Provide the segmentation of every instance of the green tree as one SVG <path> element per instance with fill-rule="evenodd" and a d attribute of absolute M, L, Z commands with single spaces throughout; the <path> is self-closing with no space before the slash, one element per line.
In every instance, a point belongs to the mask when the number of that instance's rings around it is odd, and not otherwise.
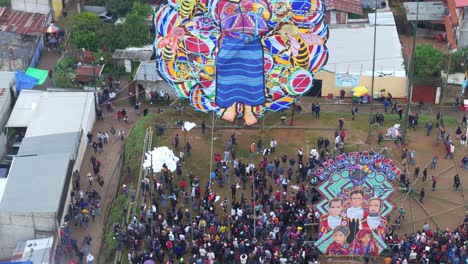
<path fill-rule="evenodd" d="M 106 6 L 107 10 L 118 15 L 119 17 L 123 17 L 127 14 L 131 12 L 134 1 L 135 0 L 107 0 L 106 2 Z"/>
<path fill-rule="evenodd" d="M 146 17 L 153 13 L 153 9 L 152 8 L 149 4 L 137 1 L 133 3 L 132 9 L 132 13 L 145 17 Z"/>
<path fill-rule="evenodd" d="M 459 49 L 451 54 L 445 54 L 444 57 L 442 69 L 443 71 L 447 71 L 449 65 L 448 65 L 450 62 L 450 66 L 449 73 L 463 73 L 465 70 L 465 66 L 464 57 L 468 57 L 468 47 L 466 47 L 462 49 Z"/>
<path fill-rule="evenodd" d="M 150 44 L 150 39 L 149 28 L 146 26 L 144 17 L 133 13 L 127 15 L 124 23 L 122 28 L 121 37 L 121 43 L 126 47 L 138 47 Z"/>
<path fill-rule="evenodd" d="M 440 73 L 442 68 L 442 63 L 443 53 L 431 45 L 427 44 L 418 44 L 415 49 L 414 54 L 414 77 L 420 79 L 427 79 L 436 78 L 440 77 Z"/>
<path fill-rule="evenodd" d="M 77 14 L 77 15 L 73 17 L 73 26 L 71 32 L 71 41 L 76 47 L 80 48 L 84 48 L 88 50 L 94 51 L 98 49 L 100 45 L 100 35 L 96 33 L 103 27 L 103 22 L 98 18 L 96 14 L 88 12 Z"/>

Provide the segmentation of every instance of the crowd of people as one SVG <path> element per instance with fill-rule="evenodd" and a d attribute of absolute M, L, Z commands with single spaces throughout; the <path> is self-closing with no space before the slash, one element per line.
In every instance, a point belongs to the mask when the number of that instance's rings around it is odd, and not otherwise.
<path fill-rule="evenodd" d="M 278 153 L 277 147 L 280 143 L 275 139 L 269 139 L 269 144 L 260 140 L 248 146 L 239 146 L 235 132 L 227 141 L 225 151 L 213 157 L 214 167 L 208 182 L 203 182 L 196 176 L 186 171 L 184 160 L 189 159 L 187 144 L 180 144 L 178 136 L 173 140 L 174 149 L 183 153 L 175 171 L 171 172 L 164 165 L 162 172 L 150 173 L 142 179 L 140 193 L 126 185 L 122 186 L 121 192 L 126 193 L 134 204 L 138 202 L 138 213 L 131 216 L 128 222 L 114 222 L 113 228 L 118 250 L 126 249 L 129 263 L 138 264 L 151 260 L 162 263 L 316 263 L 321 252 L 312 243 L 318 239 L 320 216 L 311 205 L 320 200 L 320 193 L 313 188 L 321 181 L 313 173 L 315 167 L 331 157 L 333 152 L 344 153 L 346 136 L 344 119 L 338 119 L 338 128 L 334 133 L 332 142 L 326 137 L 319 137 L 317 144 L 308 154 L 299 146 L 296 153 Z M 468 258 L 465 242 L 468 238 L 468 216 L 462 225 L 455 229 L 442 232 L 432 231 L 427 224 L 419 231 L 413 234 L 397 235 L 398 227 L 404 219 L 404 214 L 400 212 L 394 225 L 389 228 L 385 238 L 389 247 L 384 253 L 386 263 L 460 263 Z M 72 203 L 66 218 L 67 225 L 62 228 L 62 246 L 56 255 L 57 260 L 63 255 L 77 254 L 79 263 L 93 263 L 94 259 L 89 250 L 92 237 L 87 237 L 80 247 L 71 236 L 69 225 L 85 228 L 100 215 L 100 195 L 98 185 L 101 190 L 105 180 L 99 173 L 100 161 L 92 155 L 93 174 L 88 173 L 89 186 L 80 186 L 80 174 L 77 170 L 73 175 Z M 95 155 L 101 154 L 109 136 L 106 132 L 99 132 L 94 142 L 93 135 L 88 136 Z M 248 161 L 241 160 L 236 154 L 242 147 L 249 148 L 250 157 Z M 410 152 L 403 151 L 406 155 L 403 159 L 414 165 Z M 314 107 L 314 116 L 319 117 L 320 107 L 317 103 Z M 466 171 L 468 165 L 468 154 L 461 162 Z M 158 136 L 164 136 L 164 128 L 156 130 Z M 451 138 L 447 135 L 443 143 L 451 145 Z M 383 126 L 383 118 L 374 120 L 379 126 Z M 205 135 L 206 124 L 202 123 L 201 133 Z M 410 174 L 403 181 L 406 186 Z M 123 215 L 129 212 L 125 209 Z"/>

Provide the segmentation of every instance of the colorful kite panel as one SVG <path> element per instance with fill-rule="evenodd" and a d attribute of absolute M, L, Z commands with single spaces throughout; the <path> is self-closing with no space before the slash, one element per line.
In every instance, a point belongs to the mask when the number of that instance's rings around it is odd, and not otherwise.
<path fill-rule="evenodd" d="M 178 97 L 187 98 L 195 109 L 204 112 L 214 111 L 225 120 L 233 122 L 238 117 L 243 117 L 247 126 L 257 123 L 257 118 L 267 111 L 285 111 L 296 101 L 297 97 L 307 93 L 313 86 L 314 74 L 324 66 L 329 56 L 325 44 L 328 38 L 328 28 L 324 22 L 325 5 L 321 0 L 171 0 L 165 5 L 161 6 L 155 15 L 156 38 L 154 44 L 155 50 L 159 59 L 158 68 L 160 74 L 173 88 Z"/>
<path fill-rule="evenodd" d="M 391 181 L 400 175 L 401 171 L 394 165 L 392 161 L 377 153 L 372 155 L 367 152 L 352 152 L 347 155 L 343 154 L 327 161 L 314 171 L 315 175 L 323 180 L 316 188 L 321 194 L 323 198 L 314 206 L 320 214 L 319 238 L 315 243 L 319 250 L 328 255 L 362 255 L 369 254 L 377 257 L 387 246 L 385 242 L 385 236 L 387 225 L 387 216 L 394 211 L 395 207 L 389 198 L 396 190 Z"/>

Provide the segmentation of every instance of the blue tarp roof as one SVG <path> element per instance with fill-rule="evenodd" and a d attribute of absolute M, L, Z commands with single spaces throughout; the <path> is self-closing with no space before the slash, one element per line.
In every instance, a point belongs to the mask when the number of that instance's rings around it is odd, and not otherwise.
<path fill-rule="evenodd" d="M 16 86 L 18 93 L 22 91 L 20 90 L 27 89 L 31 89 L 37 84 L 39 80 L 23 72 L 17 70 L 15 74 L 16 82 Z"/>

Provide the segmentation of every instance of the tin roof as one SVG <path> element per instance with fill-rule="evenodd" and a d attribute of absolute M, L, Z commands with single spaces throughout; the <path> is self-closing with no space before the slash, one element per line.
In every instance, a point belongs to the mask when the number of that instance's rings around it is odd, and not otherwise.
<path fill-rule="evenodd" d="M 5 7 L 0 7 L 0 31 L 10 32 L 19 34 L 34 35 L 39 35 L 45 33 L 47 26 L 47 15 L 36 13 L 31 13 L 13 10 Z"/>
<path fill-rule="evenodd" d="M 350 13 L 361 15 L 363 14 L 361 1 L 359 0 L 325 0 L 326 11 L 327 10 L 338 10 Z"/>

